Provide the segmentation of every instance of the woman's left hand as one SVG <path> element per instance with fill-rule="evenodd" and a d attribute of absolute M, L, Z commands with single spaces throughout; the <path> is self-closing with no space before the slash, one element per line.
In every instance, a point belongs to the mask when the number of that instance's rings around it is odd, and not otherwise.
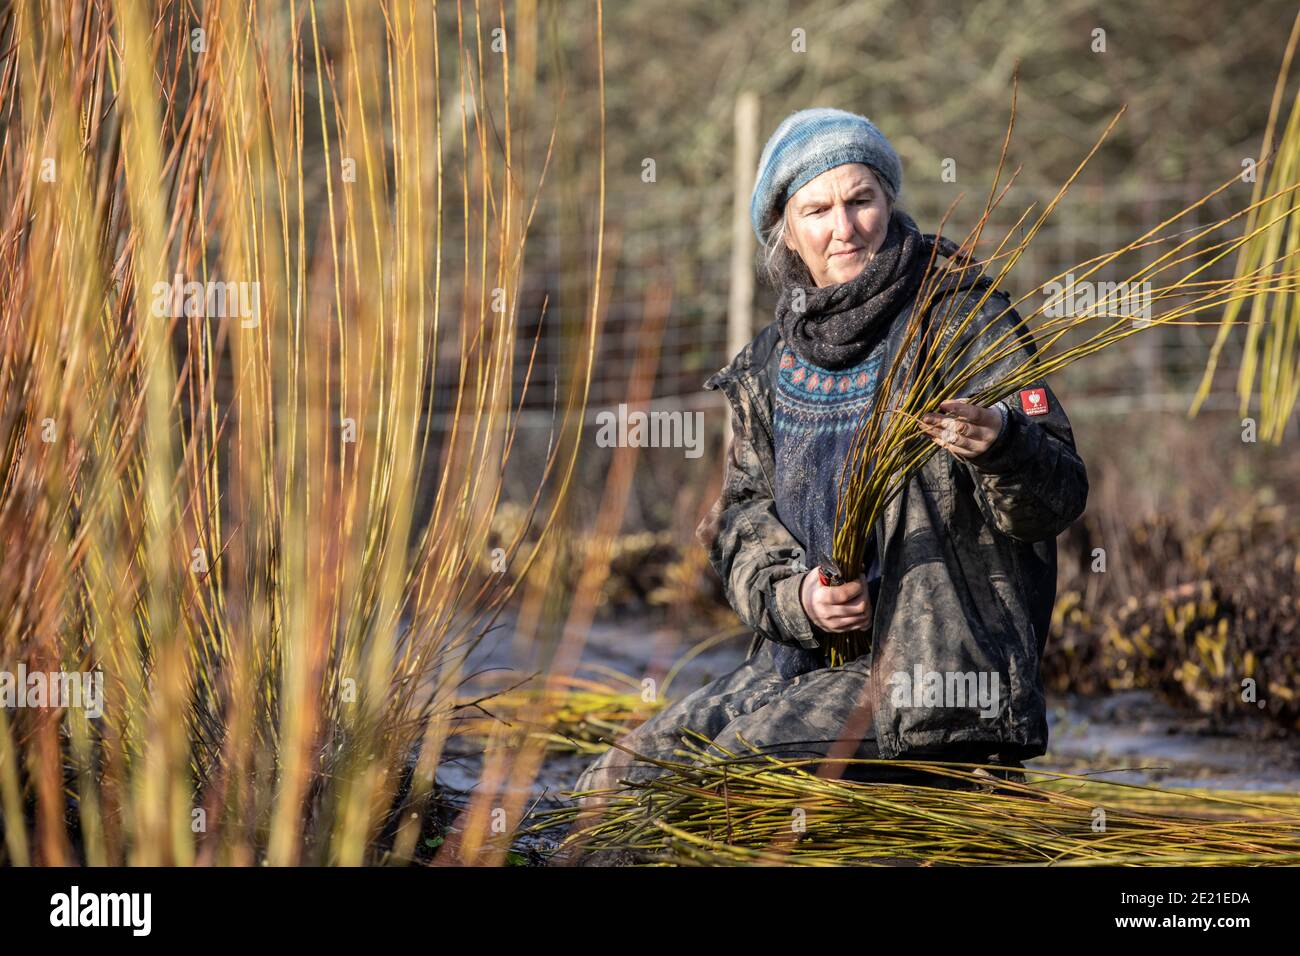
<path fill-rule="evenodd" d="M 959 399 L 940 402 L 940 413 L 928 413 L 922 417 L 922 427 L 935 443 L 959 457 L 967 459 L 975 458 L 989 449 L 999 435 L 1002 424 L 1002 416 L 997 409 L 978 406 Z"/>

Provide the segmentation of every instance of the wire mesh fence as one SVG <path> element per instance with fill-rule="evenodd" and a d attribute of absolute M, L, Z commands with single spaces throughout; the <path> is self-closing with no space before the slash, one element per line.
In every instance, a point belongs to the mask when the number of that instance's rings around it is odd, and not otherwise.
<path fill-rule="evenodd" d="M 731 359 L 727 324 L 730 266 L 729 190 L 704 194 L 648 183 L 644 189 L 607 196 L 603 320 L 590 387 L 588 421 L 628 400 L 629 376 L 636 354 L 660 336 L 653 394 L 655 408 L 708 408 L 723 400 L 701 388 L 704 380 Z M 1120 247 L 1161 224 L 1218 186 L 1199 183 L 1151 183 L 1114 186 L 1080 183 L 1071 188 L 999 287 L 1009 293 L 1022 315 L 1045 301 L 1044 284 L 1081 262 Z M 547 214 L 545 200 L 529 236 L 518 303 L 516 356 L 521 368 L 528 362 L 539 323 L 543 326 L 527 394 L 521 397 L 523 374 L 518 375 L 512 405 L 524 408 L 523 423 L 543 426 L 552 421 L 555 401 L 563 401 L 559 328 L 589 311 L 594 228 L 566 229 L 558 224 L 574 218 Z M 1219 314 L 1205 313 L 1203 326 L 1157 327 L 1130 338 L 1060 372 L 1053 382 L 1075 413 L 1109 413 L 1135 409 L 1186 409 L 1202 373 Z M 900 200 L 924 232 L 934 232 L 959 191 L 967 193 L 949 219 L 945 234 L 960 240 L 982 210 L 987 183 L 977 189 L 953 184 L 913 184 Z M 1015 183 L 986 227 L 976 255 L 988 256 L 1031 203 L 1034 212 L 1018 230 L 1023 233 L 1054 196 L 1060 185 Z M 1248 205 L 1251 185 L 1237 183 L 1161 232 L 1190 234 Z M 454 333 L 444 336 L 434 407 L 437 428 L 444 424 L 453 405 L 460 342 Z M 1236 358 L 1229 349 L 1220 364 L 1206 408 L 1235 408 Z M 1172 247 L 1166 243 L 1133 254 L 1090 277 L 1097 282 L 1117 282 Z M 776 293 L 760 283 L 752 305 L 751 335 L 771 321 Z M 1200 240 L 1206 244 L 1240 236 L 1244 220 L 1239 219 Z M 1227 255 L 1198 278 L 1230 277 L 1236 259 Z M 447 315 L 457 314 L 456 281 L 441 303 Z M 651 307 L 667 308 L 661 332 L 646 318 Z M 459 254 L 456 235 L 444 236 L 453 257 Z"/>

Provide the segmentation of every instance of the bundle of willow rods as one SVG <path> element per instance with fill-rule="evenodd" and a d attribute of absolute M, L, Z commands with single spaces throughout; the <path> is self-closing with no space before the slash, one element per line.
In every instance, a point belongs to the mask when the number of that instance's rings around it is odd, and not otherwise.
<path fill-rule="evenodd" d="M 1300 184 L 1290 184 L 1207 226 L 1170 233 L 1164 232 L 1240 180 L 1237 175 L 1125 246 L 1061 271 L 1050 282 L 1074 275 L 1081 282 L 1128 253 L 1173 242 L 1173 246 L 1114 286 L 1115 290 L 1150 287 L 1148 303 L 1157 314 L 1142 316 L 1125 311 L 1118 295 L 1103 297 L 1093 308 L 1031 324 L 1053 310 L 1051 300 L 1020 317 L 1015 308 L 1029 296 L 1013 301 L 980 328 L 974 328 L 983 308 L 1124 113 L 1123 107 L 1019 242 L 1009 241 L 1034 208 L 1028 207 L 988 259 L 975 263 L 968 252 L 940 270 L 928 265 L 899 350 L 881 379 L 876 401 L 863 413 L 840 480 L 832 558 L 844 580 L 853 580 L 863 572 L 867 535 L 891 500 L 938 449 L 920 418 L 945 400 L 959 397 L 985 407 L 1072 363 L 1139 332 L 1166 325 L 1204 324 L 1192 317 L 1266 294 L 1293 294 L 1300 286 L 1298 263 L 1300 220 L 1293 199 Z M 1289 223 L 1292 240 L 1283 251 L 1239 269 L 1231 279 L 1197 279 L 1203 272 L 1275 228 L 1279 222 Z M 1011 119 L 985 211 L 960 248 L 973 251 L 993 210 L 1000 204 L 1017 173 L 998 191 L 1016 113 L 1013 88 Z M 1252 219 L 1243 236 L 1196 247 L 1202 238 L 1264 208 L 1274 215 Z M 988 277 L 992 264 L 1001 263 L 991 280 L 934 303 L 941 286 L 955 276 Z M 1001 323 L 1008 328 L 974 355 L 965 354 L 981 333 Z M 1066 336 L 1102 319 L 1105 326 L 1069 346 L 1061 343 Z M 1169 273 L 1191 267 L 1189 272 L 1174 280 Z"/>
<path fill-rule="evenodd" d="M 619 790 L 594 791 L 608 801 L 596 813 L 575 808 L 547 811 L 536 830 L 575 820 L 561 847 L 590 852 L 622 850 L 643 862 L 687 864 L 892 865 L 911 863 L 959 865 L 1294 865 L 1300 862 L 1300 796 L 1291 794 L 1242 794 L 1196 790 L 1171 790 L 1046 771 L 1026 770 L 1031 782 L 1019 783 L 979 775 L 979 765 L 881 760 L 835 760 L 835 764 L 879 765 L 882 772 L 903 770 L 928 778 L 929 784 L 866 783 L 824 778 L 816 771 L 827 759 L 787 761 L 764 755 L 708 752 L 704 736 L 690 733 L 698 742 L 682 739 L 693 760 L 680 762 L 646 759 L 666 769 L 658 778 Z"/>

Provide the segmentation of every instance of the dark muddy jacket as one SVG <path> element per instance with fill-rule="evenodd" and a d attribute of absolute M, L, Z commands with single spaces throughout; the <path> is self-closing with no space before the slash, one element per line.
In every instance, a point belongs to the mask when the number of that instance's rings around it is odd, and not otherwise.
<path fill-rule="evenodd" d="M 1085 467 L 1075 449 L 1070 423 L 1058 399 L 1041 379 L 1030 386 L 1047 389 L 1048 413 L 1029 416 L 1022 409 L 1019 391 L 1006 398 L 1010 415 L 995 444 L 978 458 L 966 462 L 939 448 L 890 503 L 875 530 L 882 575 L 873 613 L 871 683 L 874 726 L 881 754 L 886 758 L 984 753 L 1024 759 L 1045 753 L 1048 733 L 1040 666 L 1056 591 L 1056 537 L 1084 511 L 1088 487 Z M 734 610 L 755 633 L 748 652 L 752 656 L 764 640 L 817 649 L 818 636 L 800 601 L 800 582 L 809 567 L 799 542 L 778 518 L 775 506 L 772 393 L 783 342 L 773 321 L 703 386 L 724 391 L 731 405 L 733 432 L 720 497 L 696 530 Z M 972 708 L 911 706 L 895 695 L 891 675 L 916 673 L 959 674 L 997 674 L 997 715 L 985 718 Z M 953 348 L 967 360 L 1020 320 L 1014 311 L 989 325 L 1010 303 L 1004 293 L 995 290 Z M 911 306 L 895 319 L 888 334 L 887 363 L 901 346 Z M 967 312 L 982 298 L 978 290 L 955 292 Z M 1036 350 L 1023 329 L 1020 357 Z M 946 319 L 940 336 L 950 337 L 956 324 Z M 999 369 L 1016 361 L 1009 355 Z"/>

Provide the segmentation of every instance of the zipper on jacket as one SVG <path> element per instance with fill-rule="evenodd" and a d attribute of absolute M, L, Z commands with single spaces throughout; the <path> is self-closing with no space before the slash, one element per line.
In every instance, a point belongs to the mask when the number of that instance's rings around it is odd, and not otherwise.
<path fill-rule="evenodd" d="M 756 412 L 754 417 L 758 417 L 760 426 L 764 429 L 768 444 L 775 454 L 775 442 L 773 434 L 760 414 Z M 775 484 L 773 478 L 769 476 L 763 464 L 762 457 L 756 453 L 756 457 L 768 483 L 769 491 L 775 501 Z M 756 395 L 748 380 L 742 380 L 742 384 L 749 392 L 756 409 L 761 400 L 761 396 Z"/>

